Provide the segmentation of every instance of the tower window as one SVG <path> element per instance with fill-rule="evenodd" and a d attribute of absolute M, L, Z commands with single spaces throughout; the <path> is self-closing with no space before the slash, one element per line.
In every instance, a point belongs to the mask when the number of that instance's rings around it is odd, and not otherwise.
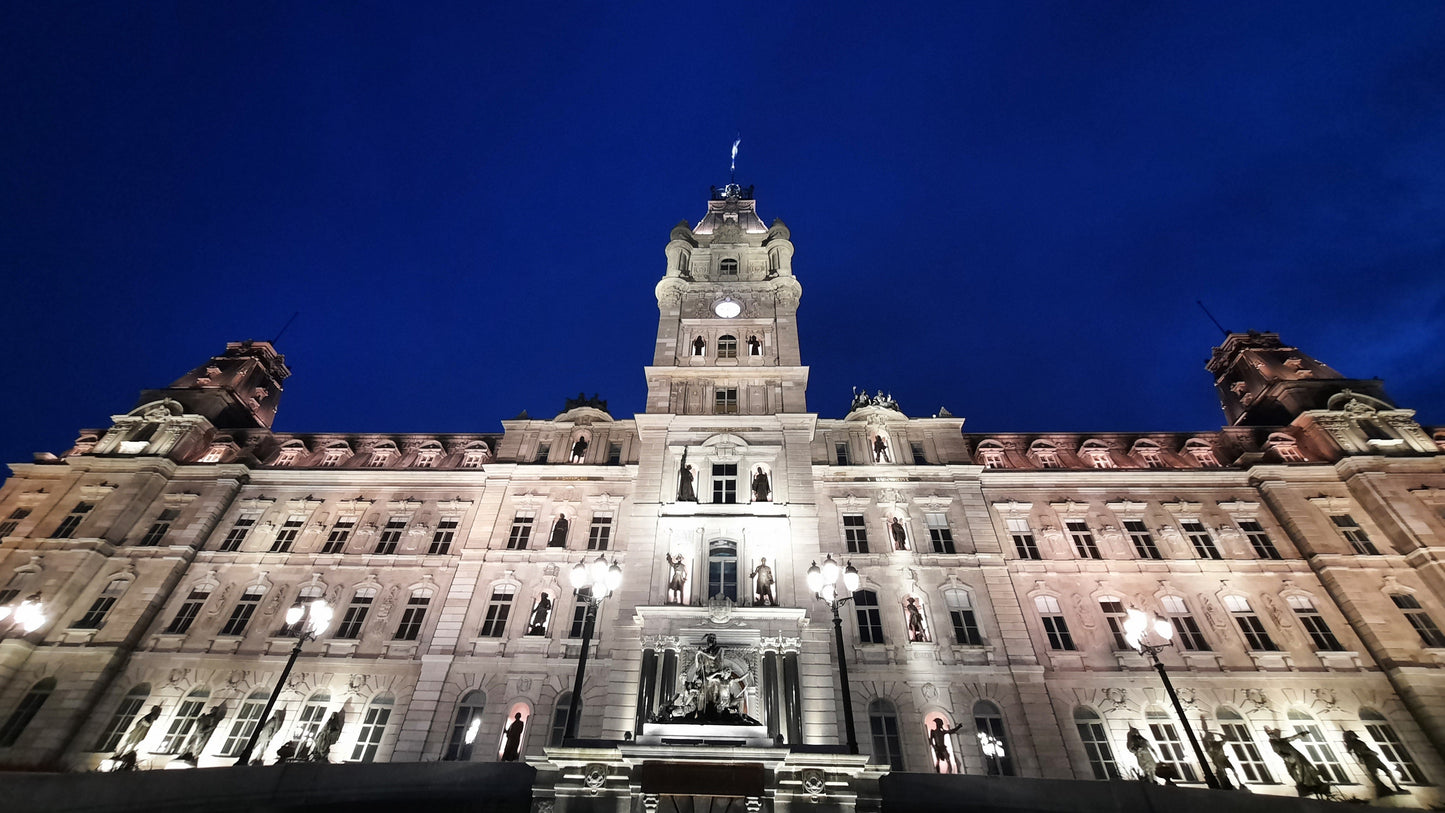
<path fill-rule="evenodd" d="M 738 469 L 737 464 L 712 464 L 712 503 L 733 504 L 737 502 L 737 491 Z"/>
<path fill-rule="evenodd" d="M 729 388 L 717 388 L 715 391 L 715 414 L 738 414 L 738 392 L 736 387 Z"/>
<path fill-rule="evenodd" d="M 722 260 L 719 267 L 720 275 L 727 277 L 735 277 L 738 273 L 738 260 L 729 258 Z"/>
<path fill-rule="evenodd" d="M 729 335 L 724 335 L 719 337 L 717 341 L 716 352 L 717 358 L 721 359 L 726 358 L 737 358 L 738 343 L 736 337 Z"/>
<path fill-rule="evenodd" d="M 835 445 L 835 461 L 837 465 L 851 465 L 851 460 L 847 442 L 837 442 Z"/>

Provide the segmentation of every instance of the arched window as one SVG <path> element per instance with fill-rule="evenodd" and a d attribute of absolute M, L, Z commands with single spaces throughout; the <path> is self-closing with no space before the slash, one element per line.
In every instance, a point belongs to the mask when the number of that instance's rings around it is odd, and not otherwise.
<path fill-rule="evenodd" d="M 390 694 L 380 694 L 373 698 L 367 706 L 362 723 L 351 757 L 351 761 L 370 762 L 374 760 L 382 740 L 391 713 L 394 700 Z"/>
<path fill-rule="evenodd" d="M 892 770 L 902 771 L 904 767 L 903 763 L 897 713 L 893 704 L 886 699 L 878 698 L 870 702 L 868 709 L 869 721 L 872 739 L 872 749 L 873 763 L 889 765 Z"/>
<path fill-rule="evenodd" d="M 139 714 L 152 689 L 148 683 L 142 683 L 132 688 L 121 701 L 116 710 L 98 738 L 92 751 L 99 752 L 113 752 L 119 747 L 122 737 Z"/>
<path fill-rule="evenodd" d="M 1249 727 L 1240 713 L 1232 708 L 1221 706 L 1216 711 L 1216 717 L 1222 734 L 1232 753 L 1239 775 L 1236 779 L 1242 778 L 1244 782 L 1260 784 L 1273 784 L 1274 781 L 1267 768 L 1260 750 Z"/>
<path fill-rule="evenodd" d="M 306 701 L 302 708 L 295 727 L 292 738 L 302 743 L 310 743 L 323 724 L 330 699 L 329 691 L 321 690 L 312 694 Z"/>
<path fill-rule="evenodd" d="M 1147 726 L 1159 752 L 1159 767 L 1164 770 L 1159 776 L 1172 776 L 1184 782 L 1198 782 L 1193 764 L 1186 760 L 1183 742 L 1173 722 L 1165 712 L 1159 709 L 1148 709 L 1146 713 Z"/>
<path fill-rule="evenodd" d="M 729 540 L 715 540 L 709 545 L 708 566 L 708 598 L 724 597 L 734 602 L 738 601 L 738 562 L 736 542 Z"/>
<path fill-rule="evenodd" d="M 47 677 L 33 685 L 0 728 L 0 747 L 12 747 L 19 737 L 55 689 L 57 681 L 52 677 Z"/>
<path fill-rule="evenodd" d="M 1075 725 L 1085 749 L 1094 778 L 1098 780 L 1119 779 L 1121 775 L 1115 760 L 1104 723 L 1096 711 L 1085 707 L 1077 707 L 1073 713 Z"/>
<path fill-rule="evenodd" d="M 224 742 L 221 752 L 222 756 L 237 756 L 261 721 L 261 717 L 271 693 L 266 689 L 258 689 L 251 692 L 242 703 Z"/>
<path fill-rule="evenodd" d="M 987 700 L 979 700 L 974 704 L 973 713 L 978 738 L 989 776 L 1011 776 L 1015 775 L 1011 752 L 1001 712 L 995 704 Z"/>
<path fill-rule="evenodd" d="M 1388 763 L 1396 768 L 1408 784 L 1426 784 L 1426 780 L 1422 772 L 1391 725 L 1383 715 L 1373 709 L 1360 708 L 1359 717 L 1375 746 Z"/>
<path fill-rule="evenodd" d="M 721 276 L 737 276 L 738 272 L 738 260 L 729 258 L 721 260 L 719 268 Z"/>
<path fill-rule="evenodd" d="M 1287 717 L 1294 732 L 1301 735 L 1294 741 L 1305 752 L 1305 756 L 1316 766 L 1327 781 L 1337 784 L 1349 784 L 1350 780 L 1332 749 L 1324 737 L 1317 723 L 1308 713 L 1298 709 L 1289 709 Z"/>
<path fill-rule="evenodd" d="M 171 724 L 158 749 L 158 753 L 167 754 L 176 753 L 184 744 L 204 710 L 205 703 L 209 697 L 209 690 L 205 688 L 197 688 L 190 691 L 180 703 Z"/>
<path fill-rule="evenodd" d="M 549 745 L 557 746 L 562 744 L 567 732 L 572 692 L 564 692 L 558 696 L 554 709 L 549 737 Z M 581 702 L 578 706 L 578 714 L 581 715 Z"/>
<path fill-rule="evenodd" d="M 473 751 L 473 747 L 481 725 L 486 698 L 485 693 L 479 690 L 474 690 L 464 695 L 458 705 L 450 738 L 443 760 L 448 761 L 470 761 Z"/>
<path fill-rule="evenodd" d="M 717 358 L 736 358 L 737 354 L 738 346 L 736 337 L 729 335 L 723 335 L 718 338 L 716 348 L 716 352 Z"/>

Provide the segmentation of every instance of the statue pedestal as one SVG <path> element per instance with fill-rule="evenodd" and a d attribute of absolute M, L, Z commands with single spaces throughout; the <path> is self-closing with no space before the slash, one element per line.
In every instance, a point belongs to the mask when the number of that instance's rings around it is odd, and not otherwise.
<path fill-rule="evenodd" d="M 638 743 L 656 745 L 688 745 L 771 746 L 772 742 L 767 733 L 766 727 L 759 725 L 743 725 L 680 723 L 650 723 L 644 725 L 641 735 L 636 738 Z"/>

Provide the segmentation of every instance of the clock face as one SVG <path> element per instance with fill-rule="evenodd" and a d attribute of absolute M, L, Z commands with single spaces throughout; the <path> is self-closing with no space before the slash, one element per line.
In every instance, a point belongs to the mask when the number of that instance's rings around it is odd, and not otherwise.
<path fill-rule="evenodd" d="M 729 298 L 725 298 L 715 303 L 714 308 L 716 315 L 722 318 L 729 319 L 733 318 L 739 315 L 741 311 L 741 307 L 739 303 Z"/>

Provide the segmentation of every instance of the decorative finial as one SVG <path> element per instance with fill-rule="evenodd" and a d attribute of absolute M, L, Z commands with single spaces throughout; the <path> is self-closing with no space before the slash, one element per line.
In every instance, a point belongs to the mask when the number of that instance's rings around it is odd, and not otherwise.
<path fill-rule="evenodd" d="M 735 184 L 735 179 L 736 159 L 741 141 L 740 131 L 731 149 L 730 181 L 730 185 Z"/>

